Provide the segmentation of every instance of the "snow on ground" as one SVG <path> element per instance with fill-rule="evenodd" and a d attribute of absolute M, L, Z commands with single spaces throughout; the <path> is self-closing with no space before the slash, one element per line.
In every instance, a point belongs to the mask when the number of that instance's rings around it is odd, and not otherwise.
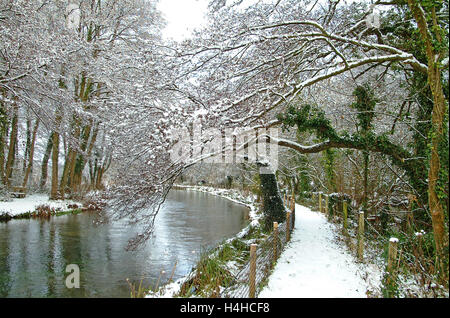
<path fill-rule="evenodd" d="M 66 211 L 71 209 L 67 205 L 76 204 L 81 207 L 81 203 L 69 200 L 49 200 L 48 195 L 42 194 L 35 194 L 31 195 L 28 195 L 24 198 L 15 198 L 8 202 L 0 202 L 0 215 L 5 213 L 13 216 L 29 212 L 34 212 L 39 205 L 47 205 L 56 210 Z"/>
<path fill-rule="evenodd" d="M 281 255 L 269 279 L 268 284 L 257 297 L 276 298 L 280 297 L 287 298 L 360 298 L 367 297 L 366 292 L 369 284 L 362 278 L 364 271 L 361 264 L 357 264 L 355 258 L 347 251 L 345 246 L 341 246 L 335 239 L 336 233 L 336 228 L 328 222 L 324 215 L 297 204 L 296 206 L 295 227 L 290 241 Z"/>

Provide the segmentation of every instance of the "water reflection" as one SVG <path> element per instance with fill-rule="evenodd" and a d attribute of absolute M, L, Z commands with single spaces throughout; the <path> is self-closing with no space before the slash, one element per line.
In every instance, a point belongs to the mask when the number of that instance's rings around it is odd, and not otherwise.
<path fill-rule="evenodd" d="M 139 225 L 130 226 L 124 221 L 94 226 L 95 215 L 90 213 L 54 217 L 50 221 L 30 220 L 15 220 L 5 223 L 0 223 L 0 297 L 129 297 L 129 288 L 125 279 L 137 282 L 143 279 L 144 286 L 155 285 L 162 270 L 161 282 L 167 281 L 176 262 L 174 280 L 187 274 L 198 259 L 200 252 L 237 233 L 245 226 L 248 210 L 244 207 L 215 196 L 192 191 L 175 190 L 171 191 L 156 220 L 154 236 L 144 246 L 136 251 L 125 251 L 124 248 L 131 237 L 139 231 Z M 66 289 L 65 284 L 65 267 L 69 264 L 77 264 L 80 269 L 80 289 Z"/>

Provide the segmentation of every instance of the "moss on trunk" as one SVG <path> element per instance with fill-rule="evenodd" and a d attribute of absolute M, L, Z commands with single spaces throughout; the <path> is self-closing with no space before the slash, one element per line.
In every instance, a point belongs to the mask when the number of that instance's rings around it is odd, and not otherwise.
<path fill-rule="evenodd" d="M 273 222 L 277 222 L 280 223 L 285 221 L 285 211 L 281 197 L 276 178 L 274 173 L 260 173 L 260 184 L 261 194 L 263 206 L 262 208 L 264 216 L 264 230 L 271 230 L 273 226 Z"/>

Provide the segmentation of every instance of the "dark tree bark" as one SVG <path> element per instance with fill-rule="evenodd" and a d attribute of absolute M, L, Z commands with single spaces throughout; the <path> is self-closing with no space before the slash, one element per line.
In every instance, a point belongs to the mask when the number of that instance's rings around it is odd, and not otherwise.
<path fill-rule="evenodd" d="M 260 185 L 263 208 L 264 220 L 264 230 L 271 230 L 273 226 L 273 222 L 281 223 L 285 221 L 286 217 L 285 213 L 285 209 L 283 203 L 278 186 L 275 174 L 274 173 L 270 173 L 266 167 L 260 167 Z"/>
<path fill-rule="evenodd" d="M 62 121 L 61 108 L 58 108 L 55 113 L 55 131 L 53 131 L 52 137 L 52 169 L 51 188 L 50 199 L 54 200 L 59 199 L 58 178 L 58 169 L 59 151 L 60 135 L 58 131 L 56 131 L 60 129 L 61 121 Z"/>
<path fill-rule="evenodd" d="M 16 152 L 17 139 L 18 131 L 18 106 L 16 102 L 15 102 L 13 106 L 13 112 L 12 125 L 10 137 L 9 147 L 8 154 L 5 171 L 5 180 L 8 187 L 10 186 L 10 179 L 12 175 L 12 170 L 14 163 Z"/>
<path fill-rule="evenodd" d="M 53 146 L 53 132 L 52 132 L 49 137 L 48 141 L 47 142 L 46 150 L 43 157 L 42 164 L 41 177 L 40 186 L 40 190 L 42 191 L 46 185 L 48 173 L 48 163 Z"/>
<path fill-rule="evenodd" d="M 50 198 L 53 200 L 59 199 L 58 182 L 58 169 L 59 147 L 59 133 L 55 132 L 53 132 L 52 151 L 52 170 L 51 189 Z"/>
<path fill-rule="evenodd" d="M 27 186 L 29 176 L 32 170 L 34 154 L 34 150 L 35 146 L 37 131 L 39 127 L 39 119 L 36 119 L 35 125 L 33 130 L 32 135 L 30 142 L 30 146 L 28 156 L 28 163 L 26 167 L 25 173 L 22 186 L 25 187 Z"/>

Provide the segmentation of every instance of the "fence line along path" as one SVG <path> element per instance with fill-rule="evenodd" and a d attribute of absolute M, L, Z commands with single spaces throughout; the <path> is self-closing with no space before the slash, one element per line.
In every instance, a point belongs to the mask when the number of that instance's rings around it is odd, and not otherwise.
<path fill-rule="evenodd" d="M 294 230 L 295 210 L 294 208 L 295 204 L 294 199 L 285 197 L 284 203 L 286 210 L 286 220 L 280 225 L 274 221 L 272 233 L 260 243 L 250 245 L 250 261 L 245 264 L 238 273 L 234 274 L 234 284 L 224 289 L 221 293 L 221 297 L 232 298 L 252 298 L 256 297 L 268 277 L 275 262 L 277 261 L 279 254 L 290 240 L 290 233 Z"/>
<path fill-rule="evenodd" d="M 293 231 L 290 243 L 280 256 L 267 284 L 258 295 L 258 297 L 274 298 L 279 297 L 287 298 L 292 297 L 298 298 L 303 297 L 325 298 L 330 297 L 336 298 L 341 297 L 362 298 L 366 297 L 367 284 L 361 276 L 361 271 L 354 257 L 342 246 L 335 241 L 336 230 L 333 225 L 328 222 L 324 214 L 312 211 L 309 208 L 296 204 L 295 232 Z"/>

